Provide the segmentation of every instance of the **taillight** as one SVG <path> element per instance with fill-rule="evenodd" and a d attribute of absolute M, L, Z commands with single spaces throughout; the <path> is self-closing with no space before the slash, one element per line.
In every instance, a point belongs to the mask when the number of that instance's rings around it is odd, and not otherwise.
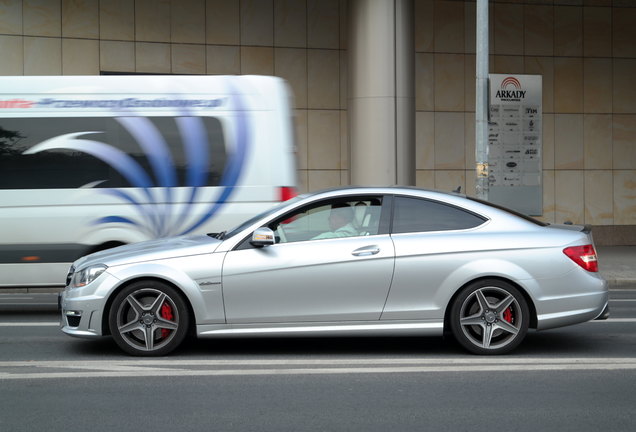
<path fill-rule="evenodd" d="M 589 244 L 589 245 L 569 247 L 563 250 L 563 251 L 567 256 L 584 269 L 590 272 L 598 272 L 598 264 L 597 255 L 595 249 L 593 245 Z"/>
<path fill-rule="evenodd" d="M 286 201 L 296 196 L 297 196 L 297 192 L 295 188 L 293 187 L 279 187 L 279 200 L 282 202 Z"/>

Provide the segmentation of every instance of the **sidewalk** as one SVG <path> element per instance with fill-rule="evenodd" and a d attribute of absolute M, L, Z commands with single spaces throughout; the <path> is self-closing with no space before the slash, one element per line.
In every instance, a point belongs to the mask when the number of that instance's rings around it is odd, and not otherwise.
<path fill-rule="evenodd" d="M 602 276 L 609 282 L 610 288 L 615 289 L 626 288 L 631 286 L 636 288 L 636 246 L 598 246 L 597 250 L 599 262 L 599 269 Z"/>

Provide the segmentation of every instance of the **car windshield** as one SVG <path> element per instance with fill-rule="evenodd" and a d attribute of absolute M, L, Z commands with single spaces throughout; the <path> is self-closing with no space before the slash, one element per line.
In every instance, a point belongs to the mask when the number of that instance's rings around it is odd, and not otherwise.
<path fill-rule="evenodd" d="M 248 220 L 226 232 L 225 234 L 219 237 L 222 239 L 227 239 L 233 236 L 242 231 L 259 220 L 273 214 L 282 208 L 287 206 L 305 197 L 307 195 L 300 195 L 280 203 L 256 215 Z"/>

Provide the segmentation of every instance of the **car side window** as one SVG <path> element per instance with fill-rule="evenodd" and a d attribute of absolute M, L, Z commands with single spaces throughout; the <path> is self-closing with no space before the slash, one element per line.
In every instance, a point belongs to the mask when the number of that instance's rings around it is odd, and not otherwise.
<path fill-rule="evenodd" d="M 380 220 L 381 206 L 381 199 L 374 197 L 357 197 L 351 198 L 325 201 L 302 208 L 273 222 L 269 226 L 275 233 L 276 243 L 283 243 L 334 238 L 374 235 L 378 233 Z"/>
<path fill-rule="evenodd" d="M 462 230 L 477 227 L 485 222 L 484 218 L 475 214 L 447 204 L 430 200 L 397 196 L 394 201 L 394 212 L 392 233 L 400 233 L 423 232 L 457 230 Z"/>

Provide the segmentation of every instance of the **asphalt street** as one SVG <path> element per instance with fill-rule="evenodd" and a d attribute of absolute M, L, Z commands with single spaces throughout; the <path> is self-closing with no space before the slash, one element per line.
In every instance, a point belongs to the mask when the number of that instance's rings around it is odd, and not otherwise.
<path fill-rule="evenodd" d="M 631 431 L 636 420 L 636 335 L 636 287 L 611 291 L 612 319 L 529 334 L 523 345 L 510 356 L 480 357 L 467 354 L 450 338 L 355 338 L 199 340 L 167 358 L 141 359 L 123 355 L 110 338 L 94 341 L 77 340 L 60 333 L 54 294 L 0 295 L 0 431 L 124 430 L 257 431 L 368 431 L 405 431 L 514 430 Z"/>

